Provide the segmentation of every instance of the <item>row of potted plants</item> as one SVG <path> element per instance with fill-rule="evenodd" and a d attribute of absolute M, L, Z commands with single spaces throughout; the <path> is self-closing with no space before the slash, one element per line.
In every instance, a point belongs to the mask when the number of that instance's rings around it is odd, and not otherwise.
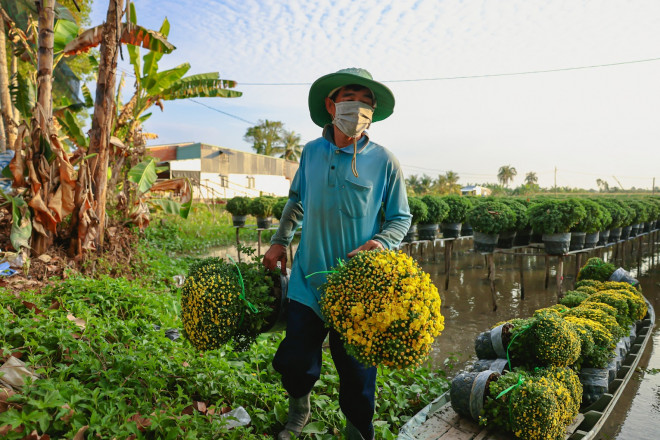
<path fill-rule="evenodd" d="M 232 216 L 232 221 L 234 226 L 239 227 L 245 226 L 248 215 L 256 216 L 257 227 L 263 229 L 267 229 L 271 227 L 273 218 L 279 219 L 281 215 L 288 198 L 284 197 L 261 196 L 252 198 L 241 196 L 235 196 L 227 201 L 226 205 L 226 209 Z"/>
<path fill-rule="evenodd" d="M 580 408 L 588 406 L 597 398 L 591 378 L 596 373 L 603 372 L 607 383 L 599 392 L 608 392 L 607 381 L 611 368 L 613 380 L 621 360 L 630 346 L 630 336 L 634 337 L 636 325 L 647 313 L 646 302 L 637 289 L 627 282 L 601 281 L 606 276 L 617 280 L 614 267 L 594 257 L 580 271 L 581 280 L 576 285 L 576 291 L 570 292 L 558 305 L 536 311 L 532 317 L 500 323 L 475 339 L 475 351 L 479 358 L 472 371 L 462 372 L 453 379 L 450 392 L 452 406 L 457 413 L 475 420 L 486 426 L 510 432 L 522 439 L 564 439 L 566 426 L 573 421 Z M 598 279 L 589 279 L 593 274 Z"/>
<path fill-rule="evenodd" d="M 492 252 L 496 248 L 508 248 L 536 243 L 544 243 L 546 252 L 551 255 L 562 255 L 568 252 L 628 239 L 641 233 L 656 229 L 660 224 L 660 197 L 614 198 L 603 197 L 583 198 L 562 198 L 538 197 L 533 199 L 511 198 L 484 198 L 453 196 L 443 197 L 429 195 L 422 197 L 409 197 L 409 204 L 413 219 L 413 225 L 404 241 L 413 241 L 417 231 L 421 240 L 435 240 L 438 229 L 442 230 L 443 237 L 452 238 L 470 234 L 474 235 L 475 250 L 484 253 Z"/>

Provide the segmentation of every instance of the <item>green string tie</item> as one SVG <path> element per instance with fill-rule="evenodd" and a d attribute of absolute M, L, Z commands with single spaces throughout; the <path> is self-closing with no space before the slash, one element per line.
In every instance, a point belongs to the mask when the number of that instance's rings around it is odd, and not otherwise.
<path fill-rule="evenodd" d="M 239 267 L 231 256 L 227 256 L 232 262 L 236 268 L 239 276 L 239 280 L 241 287 L 242 291 L 239 295 L 239 297 L 247 306 L 253 313 L 258 313 L 258 309 L 245 297 L 245 288 L 243 278 Z M 243 310 L 241 318 L 241 324 L 243 319 L 244 309 Z"/>
<path fill-rule="evenodd" d="M 498 399 L 510 392 L 521 385 L 524 381 L 524 377 L 519 373 L 518 374 L 518 382 L 515 384 L 509 387 L 498 394 L 495 399 L 497 400 Z"/>
<path fill-rule="evenodd" d="M 340 271 L 336 270 L 329 270 L 327 271 L 318 271 L 305 276 L 306 279 L 318 274 L 321 274 L 336 273 Z M 338 264 L 340 268 L 344 268 L 344 261 L 338 258 Z"/>

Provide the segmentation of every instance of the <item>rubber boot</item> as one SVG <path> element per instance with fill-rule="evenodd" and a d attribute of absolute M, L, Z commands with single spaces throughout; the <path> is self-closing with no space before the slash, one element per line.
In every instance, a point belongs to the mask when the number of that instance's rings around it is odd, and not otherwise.
<path fill-rule="evenodd" d="M 346 440 L 365 440 L 365 439 L 358 429 L 347 419 L 346 420 L 346 427 L 345 432 Z"/>
<path fill-rule="evenodd" d="M 297 438 L 301 433 L 303 428 L 308 421 L 310 416 L 310 393 L 300 398 L 289 398 L 289 410 L 287 422 L 282 431 L 278 434 L 277 439 L 280 440 L 288 440 L 292 439 L 294 434 Z"/>

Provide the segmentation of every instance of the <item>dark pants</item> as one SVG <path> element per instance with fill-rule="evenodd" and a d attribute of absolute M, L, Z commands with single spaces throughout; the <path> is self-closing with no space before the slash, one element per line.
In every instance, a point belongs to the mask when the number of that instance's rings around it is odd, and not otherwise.
<path fill-rule="evenodd" d="M 292 398 L 299 398 L 309 393 L 320 376 L 322 361 L 322 344 L 329 330 L 330 351 L 340 379 L 339 398 L 340 407 L 344 414 L 361 433 L 365 439 L 373 439 L 374 431 L 372 423 L 375 405 L 375 388 L 377 368 L 365 366 L 347 353 L 338 333 L 325 327 L 323 322 L 312 309 L 296 301 L 290 301 L 288 309 L 288 317 L 286 334 L 277 351 L 273 360 L 273 366 L 282 376 L 282 384 Z"/>

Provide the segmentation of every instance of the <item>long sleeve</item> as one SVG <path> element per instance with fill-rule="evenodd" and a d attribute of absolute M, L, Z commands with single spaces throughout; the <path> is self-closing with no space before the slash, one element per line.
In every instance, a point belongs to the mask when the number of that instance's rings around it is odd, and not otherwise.
<path fill-rule="evenodd" d="M 295 232 L 302 221 L 303 215 L 303 208 L 300 201 L 295 201 L 290 198 L 287 202 L 283 210 L 278 229 L 271 239 L 271 244 L 278 244 L 288 246 L 293 238 Z"/>
<path fill-rule="evenodd" d="M 397 247 L 401 242 L 410 228 L 412 217 L 410 213 L 407 197 L 404 176 L 397 163 L 390 176 L 390 182 L 387 187 L 385 196 L 383 200 L 384 204 L 385 220 L 382 230 L 374 236 L 374 239 L 380 242 L 385 247 L 389 249 Z"/>

